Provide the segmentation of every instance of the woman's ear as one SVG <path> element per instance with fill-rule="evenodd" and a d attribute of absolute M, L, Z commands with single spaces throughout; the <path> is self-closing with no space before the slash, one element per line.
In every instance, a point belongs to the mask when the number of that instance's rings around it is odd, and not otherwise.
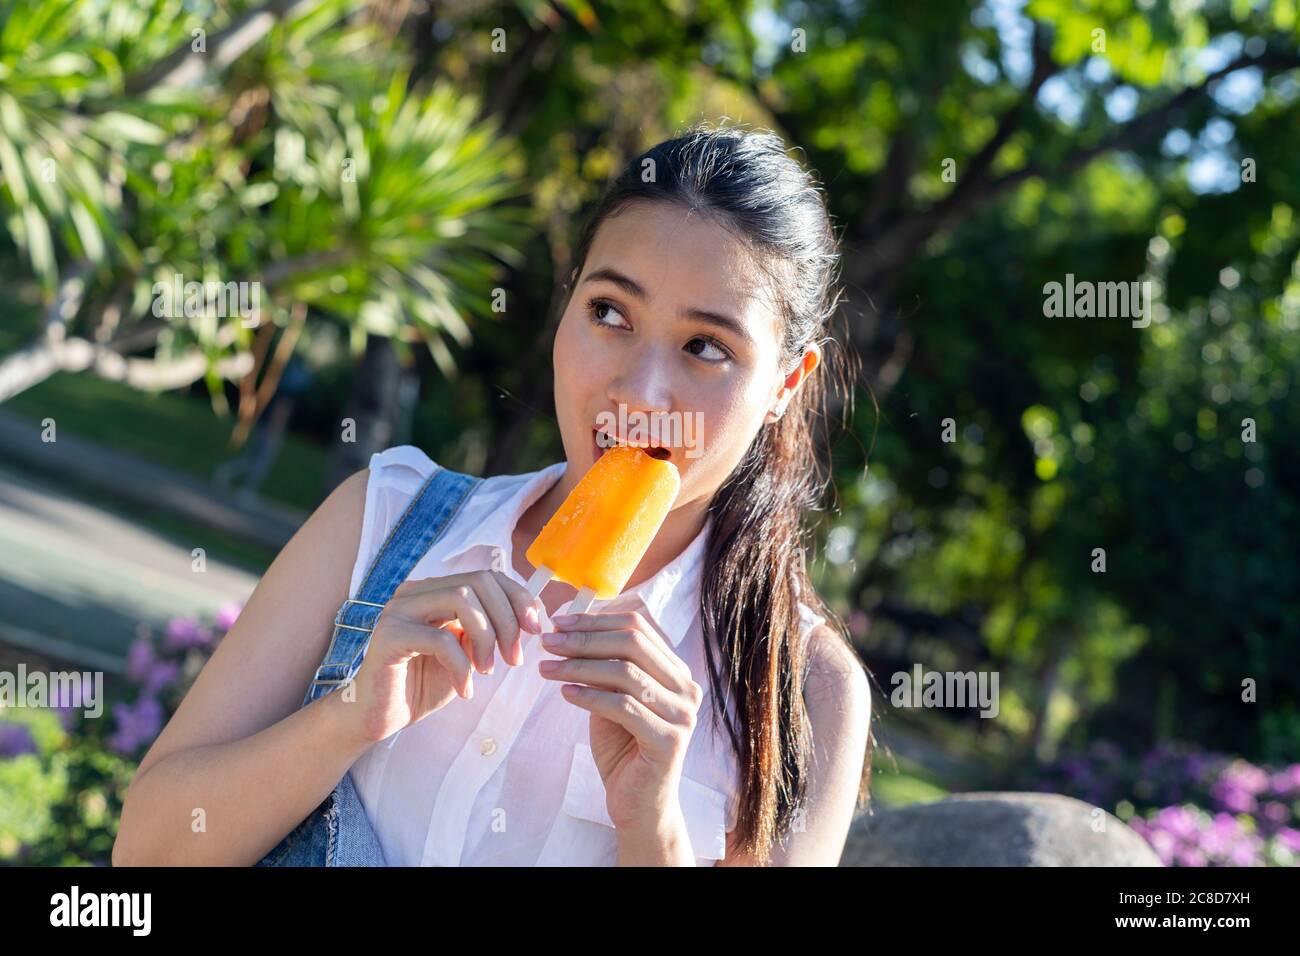
<path fill-rule="evenodd" d="M 816 343 L 812 343 L 791 372 L 787 375 L 775 395 L 773 404 L 765 417 L 764 422 L 770 424 L 780 419 L 789 403 L 806 377 L 817 367 L 821 359 L 821 349 Z"/>

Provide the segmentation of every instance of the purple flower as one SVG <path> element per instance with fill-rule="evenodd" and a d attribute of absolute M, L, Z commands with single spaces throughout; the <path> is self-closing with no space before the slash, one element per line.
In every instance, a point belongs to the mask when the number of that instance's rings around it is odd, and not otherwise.
<path fill-rule="evenodd" d="M 142 684 L 147 680 L 149 672 L 157 658 L 149 635 L 141 633 L 129 647 L 127 662 L 127 673 L 130 680 L 135 683 Z"/>
<path fill-rule="evenodd" d="M 1283 827 L 1277 831 L 1275 838 L 1291 851 L 1295 853 L 1300 853 L 1300 830 L 1288 827 Z"/>
<path fill-rule="evenodd" d="M 1213 762 L 1200 753 L 1191 753 L 1185 760 L 1184 769 L 1187 780 L 1199 783 L 1212 770 Z"/>
<path fill-rule="evenodd" d="M 1290 776 L 1287 772 L 1284 771 L 1271 774 L 1269 784 L 1269 792 L 1273 795 L 1281 797 L 1286 797 L 1290 795 L 1292 785 Z"/>
<path fill-rule="evenodd" d="M 1227 812 L 1219 812 L 1212 817 L 1202 809 L 1190 804 L 1162 808 L 1149 814 L 1147 821 L 1136 817 L 1129 825 L 1148 842 L 1166 866 L 1249 866 L 1264 865 L 1265 844 L 1259 835 L 1251 831 L 1249 819 L 1240 819 Z M 1296 839 L 1300 841 L 1300 831 L 1292 831 Z M 1289 834 L 1283 841 L 1284 847 L 1291 838 Z"/>
<path fill-rule="evenodd" d="M 1251 792 L 1242 786 L 1238 779 L 1225 774 L 1215 784 L 1211 791 L 1214 799 L 1222 808 L 1234 813 L 1249 813 L 1254 811 L 1256 807 L 1256 801 Z"/>
<path fill-rule="evenodd" d="M 1220 779 L 1228 779 L 1245 791 L 1253 795 L 1264 792 L 1268 788 L 1270 781 L 1269 775 L 1266 771 L 1243 760 L 1238 760 L 1229 765 L 1222 775 Z"/>
<path fill-rule="evenodd" d="M 1228 861 L 1229 865 L 1244 867 L 1262 865 L 1262 843 L 1257 837 L 1249 836 L 1235 843 L 1229 854 Z"/>
<path fill-rule="evenodd" d="M 1162 862 L 1166 866 L 1172 865 L 1177 848 L 1177 842 L 1173 835 L 1163 830 L 1155 829 L 1149 832 L 1147 836 L 1148 840 Z"/>
<path fill-rule="evenodd" d="M 1220 807 L 1234 813 L 1255 813 L 1259 811 L 1260 798 L 1268 793 L 1274 781 L 1273 776 L 1265 769 L 1255 766 L 1244 760 L 1237 759 L 1225 767 L 1211 790 L 1211 795 Z"/>
<path fill-rule="evenodd" d="M 27 726 L 7 721 L 0 721 L 0 758 L 11 758 L 30 753 L 37 753 L 37 748 L 33 735 Z"/>
<path fill-rule="evenodd" d="M 164 689 L 175 681 L 180 673 L 180 665 L 174 662 L 155 661 L 149 669 L 142 690 L 145 695 L 151 696 Z"/>
<path fill-rule="evenodd" d="M 1280 826 L 1288 822 L 1291 815 L 1290 808 L 1285 804 L 1278 801 L 1268 801 L 1263 804 L 1261 814 L 1266 821 L 1271 824 Z"/>
<path fill-rule="evenodd" d="M 120 703 L 114 704 L 114 712 L 117 728 L 108 740 L 109 747 L 123 755 L 132 755 L 143 746 L 152 742 L 161 730 L 163 722 L 163 708 L 159 701 L 153 697 L 145 696 L 139 699 L 134 706 Z"/>
<path fill-rule="evenodd" d="M 1212 826 L 1215 830 L 1226 834 L 1233 833 L 1240 829 L 1240 821 L 1231 813 L 1221 811 L 1215 813 L 1213 816 Z"/>
<path fill-rule="evenodd" d="M 166 635 L 163 642 L 164 648 L 170 651 L 184 650 L 193 647 L 203 646 L 208 642 L 210 635 L 202 629 L 193 618 L 176 617 L 169 621 Z"/>
<path fill-rule="evenodd" d="M 1270 780 L 1271 790 L 1274 796 L 1286 798 L 1300 796 L 1300 764 L 1295 764 L 1272 775 Z"/>
<path fill-rule="evenodd" d="M 1235 838 L 1235 828 L 1225 828 L 1216 824 L 1201 830 L 1198 836 L 1198 845 L 1210 856 L 1217 859 L 1226 853 Z"/>
<path fill-rule="evenodd" d="M 1247 760 L 1183 741 L 1160 741 L 1145 752 L 1127 757 L 1113 742 L 1103 740 L 1091 742 L 1084 751 L 1062 754 L 1043 774 L 1040 788 L 1064 792 L 1098 806 L 1112 806 L 1121 799 L 1136 805 L 1136 813 L 1128 823 L 1148 843 L 1166 866 L 1259 866 L 1300 853 L 1300 778 L 1300 764 L 1282 767 L 1256 765 Z"/>
<path fill-rule="evenodd" d="M 1184 806 L 1171 806 L 1161 809 L 1157 814 L 1154 821 L 1155 825 L 1167 831 L 1176 837 L 1183 840 L 1194 840 L 1200 829 L 1199 821 L 1194 811 Z"/>
<path fill-rule="evenodd" d="M 242 610 L 242 606 L 234 601 L 221 606 L 216 613 L 215 623 L 218 629 L 224 632 L 229 631 L 235 622 Z"/>

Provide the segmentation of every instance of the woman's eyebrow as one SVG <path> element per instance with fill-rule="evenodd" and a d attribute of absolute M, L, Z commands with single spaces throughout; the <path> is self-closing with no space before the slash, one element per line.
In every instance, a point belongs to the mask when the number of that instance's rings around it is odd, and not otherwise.
<path fill-rule="evenodd" d="M 716 326 L 724 328 L 741 338 L 751 347 L 756 344 L 743 323 L 733 317 L 710 311 L 693 308 L 685 308 L 681 313 L 684 317 L 691 318 Z M 603 267 L 592 272 L 583 280 L 583 284 L 601 280 L 612 282 L 640 301 L 645 302 L 648 298 L 648 294 L 642 286 L 630 277 L 610 267 Z"/>

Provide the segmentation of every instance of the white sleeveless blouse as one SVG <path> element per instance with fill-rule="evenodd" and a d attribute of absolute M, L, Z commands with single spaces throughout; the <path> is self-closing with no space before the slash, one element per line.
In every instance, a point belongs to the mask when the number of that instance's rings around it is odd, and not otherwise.
<path fill-rule="evenodd" d="M 589 713 L 561 697 L 559 681 L 545 680 L 536 669 L 539 659 L 562 659 L 545 650 L 535 635 L 522 640 L 523 665 L 508 666 L 497 651 L 493 675 L 473 674 L 474 694 L 468 701 L 455 696 L 446 706 L 369 748 L 351 767 L 354 784 L 390 866 L 613 866 L 617 855 L 617 835 L 607 811 L 604 786 L 589 745 Z M 713 729 L 711 694 L 699 620 L 700 576 L 709 527 L 709 521 L 685 550 L 649 580 L 611 600 L 595 602 L 591 610 L 638 610 L 665 634 L 706 693 L 683 765 L 679 800 L 697 864 L 709 866 L 725 856 L 726 833 L 734 829 L 738 804 L 739 765 L 721 728 Z M 535 472 L 487 478 L 475 490 L 447 530 L 415 567 L 409 578 L 439 577 L 472 570 L 495 569 L 524 584 L 513 568 L 511 535 L 520 516 L 564 474 L 564 461 Z M 433 469 L 433 462 L 415 446 L 398 446 L 371 457 L 361 540 L 349 591 L 355 594 L 382 542 Z M 800 603 L 802 638 L 824 619 Z M 542 630 L 555 629 L 543 614 Z"/>

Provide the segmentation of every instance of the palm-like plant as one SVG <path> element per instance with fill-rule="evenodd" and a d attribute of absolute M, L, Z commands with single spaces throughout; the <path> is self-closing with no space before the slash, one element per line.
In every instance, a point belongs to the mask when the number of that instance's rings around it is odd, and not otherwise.
<path fill-rule="evenodd" d="M 519 264 L 519 238 L 532 222 L 527 208 L 501 204 L 525 194 L 516 177 L 521 164 L 508 141 L 498 139 L 492 124 L 475 122 L 476 103 L 443 83 L 426 92 L 407 92 L 405 74 L 397 74 L 383 96 L 339 105 L 339 135 L 310 142 L 297 131 L 282 130 L 277 138 L 275 172 L 280 189 L 270 208 L 276 256 L 322 263 L 294 284 L 293 296 L 347 319 L 358 343 L 367 332 L 404 341 L 418 335 L 448 375 L 455 370 L 441 335 L 466 343 L 470 334 L 463 315 L 491 313 L 491 294 L 500 277 L 500 263 Z"/>
<path fill-rule="evenodd" d="M 112 249 L 131 257 L 130 237 L 120 227 L 122 189 L 135 145 L 161 143 L 167 133 L 149 118 L 166 107 L 124 94 L 125 77 L 133 64 L 177 45 L 186 35 L 180 0 L 138 6 L 69 0 L 0 0 L 0 206 L 8 232 L 47 290 L 54 288 L 58 275 L 56 240 L 74 257 L 102 266 Z"/>
<path fill-rule="evenodd" d="M 49 286 L 56 274 L 54 243 L 39 229 L 43 221 L 62 231 L 64 251 L 76 260 L 109 267 L 97 301 L 80 310 L 83 326 L 112 303 L 117 337 L 150 349 L 173 366 L 184 357 L 189 371 L 164 377 L 164 385 L 178 385 L 204 374 L 216 394 L 220 369 L 247 376 L 254 337 L 243 316 L 150 316 L 151 287 L 179 272 L 186 280 L 259 281 L 273 298 L 264 315 L 279 323 L 313 305 L 350 325 L 357 342 L 369 332 L 425 343 L 444 371 L 454 370 L 443 336 L 468 341 L 467 312 L 485 312 L 504 263 L 518 262 L 519 233 L 531 219 L 522 207 L 502 202 L 524 194 L 515 179 L 522 165 L 490 123 L 475 122 L 476 104 L 445 86 L 408 93 L 402 47 L 365 24 L 360 0 L 270 1 L 265 6 L 285 15 L 228 64 L 211 57 L 217 82 L 196 87 L 148 78 L 180 76 L 192 29 L 178 0 L 162 0 L 131 14 L 104 0 L 41 6 L 34 0 L 0 0 L 6 18 L 0 37 L 0 161 L 9 230 Z M 76 160 L 58 190 L 32 180 L 32 143 L 53 135 L 51 127 L 83 137 L 64 150 Z M 40 379 L 28 373 L 9 374 L 0 361 L 0 399 Z M 39 78 L 13 88 L 8 81 L 22 63 L 28 77 L 68 77 L 62 93 L 51 93 Z M 257 8 L 238 5 L 226 13 L 229 33 L 251 22 Z M 121 18 L 134 16 L 135 41 L 123 40 Z M 46 313 L 76 314 L 75 305 L 57 304 Z M 98 33 L 87 24 L 92 12 L 101 18 Z M 103 350 L 84 338 L 81 351 Z M 174 54 L 161 56 L 179 38 Z"/>

